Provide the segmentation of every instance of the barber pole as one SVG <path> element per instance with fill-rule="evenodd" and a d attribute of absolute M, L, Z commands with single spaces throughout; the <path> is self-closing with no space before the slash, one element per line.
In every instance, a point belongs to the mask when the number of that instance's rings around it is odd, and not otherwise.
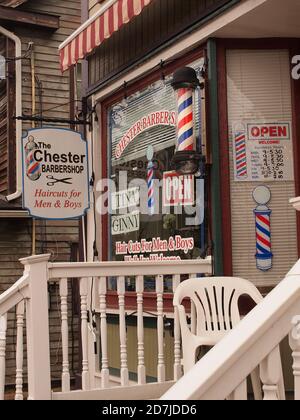
<path fill-rule="evenodd" d="M 178 141 L 178 151 L 193 151 L 195 146 L 194 130 L 193 101 L 193 89 L 183 88 L 178 90 L 177 94 L 178 108 L 178 135 L 177 133 Z"/>
<path fill-rule="evenodd" d="M 236 177 L 239 179 L 243 179 L 247 178 L 248 175 L 247 170 L 247 165 L 246 142 L 246 134 L 245 127 L 241 124 L 237 126 L 236 125 L 234 132 L 234 145 L 235 149 L 236 171 Z"/>
<path fill-rule="evenodd" d="M 255 189 L 253 195 L 254 200 L 256 201 L 258 205 L 254 212 L 255 217 L 256 235 L 256 256 L 257 268 L 262 271 L 269 271 L 272 267 L 272 260 L 273 256 L 271 248 L 271 216 L 272 212 L 266 205 L 269 201 L 271 197 L 270 191 L 267 187 L 261 186 Z"/>
<path fill-rule="evenodd" d="M 194 69 L 189 67 L 185 67 L 176 71 L 173 77 L 172 86 L 176 93 L 177 107 L 177 128 L 176 151 L 171 164 L 178 174 L 183 175 L 194 174 L 199 171 L 199 163 L 202 158 L 202 154 L 197 152 L 195 132 L 194 109 L 194 100 L 195 92 L 200 86 L 200 82 Z"/>
<path fill-rule="evenodd" d="M 147 176 L 148 196 L 148 214 L 150 215 L 154 215 L 155 206 L 154 195 L 154 165 L 152 160 L 154 155 L 153 147 L 149 145 L 147 152 L 148 165 L 147 172 Z"/>

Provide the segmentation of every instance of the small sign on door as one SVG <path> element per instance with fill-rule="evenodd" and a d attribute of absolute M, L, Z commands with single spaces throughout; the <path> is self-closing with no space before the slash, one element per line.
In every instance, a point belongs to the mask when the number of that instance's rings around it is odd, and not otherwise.
<path fill-rule="evenodd" d="M 180 175 L 174 171 L 165 172 L 163 176 L 163 203 L 164 207 L 177 206 L 190 206 L 194 205 L 195 199 L 195 188 L 194 181 L 195 183 L 194 175 Z"/>

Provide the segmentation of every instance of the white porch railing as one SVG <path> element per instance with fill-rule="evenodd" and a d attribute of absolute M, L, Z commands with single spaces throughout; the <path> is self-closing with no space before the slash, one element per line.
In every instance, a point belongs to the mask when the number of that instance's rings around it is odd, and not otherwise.
<path fill-rule="evenodd" d="M 260 375 L 263 386 L 265 400 L 279 400 L 278 386 L 281 379 L 281 367 L 278 361 L 278 344 L 289 334 L 290 345 L 293 352 L 293 370 L 295 382 L 295 399 L 300 400 L 300 259 L 281 283 L 257 306 L 221 341 L 211 350 L 182 378 L 163 396 L 161 400 L 206 400 L 225 399 L 230 396 L 235 399 L 247 399 L 246 377 L 260 364 Z"/>
<path fill-rule="evenodd" d="M 0 296 L 0 400 L 4 398 L 5 390 L 5 367 L 7 312 L 16 308 L 17 327 L 16 362 L 16 388 L 15 399 L 23 399 L 23 331 L 25 311 L 26 315 L 28 385 L 28 399 L 135 399 L 158 398 L 181 377 L 181 358 L 180 329 L 177 313 L 174 314 L 174 381 L 166 382 L 166 356 L 164 352 L 164 275 L 171 276 L 173 292 L 180 282 L 181 275 L 195 276 L 199 274 L 211 274 L 211 259 L 173 262 L 121 263 L 49 263 L 49 255 L 27 257 L 21 261 L 25 268 L 23 277 L 5 293 Z M 71 391 L 69 364 L 68 284 L 75 279 L 80 279 L 81 334 L 82 350 L 82 391 Z M 144 301 L 145 295 L 144 276 L 155 276 L 155 285 L 158 353 L 157 368 L 157 376 L 158 384 L 146 384 L 146 376 L 144 338 Z M 61 392 L 51 392 L 48 297 L 48 285 L 49 281 L 59 283 L 61 320 L 62 371 Z M 112 277 L 117 279 L 117 286 L 121 367 L 120 372 L 120 386 L 110 389 L 107 314 L 107 280 Z M 135 278 L 137 316 L 138 364 L 137 368 L 138 382 L 130 387 L 129 376 L 127 346 L 125 293 L 125 280 L 127 276 Z M 101 372 L 97 378 L 96 357 L 94 353 L 94 341 L 95 335 L 91 322 L 90 310 L 92 306 L 99 308 L 100 320 Z M 93 304 L 91 305 L 91 287 L 93 283 Z"/>

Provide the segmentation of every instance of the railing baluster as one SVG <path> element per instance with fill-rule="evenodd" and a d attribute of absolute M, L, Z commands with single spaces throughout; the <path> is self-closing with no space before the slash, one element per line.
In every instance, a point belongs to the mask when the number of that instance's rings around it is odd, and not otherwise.
<path fill-rule="evenodd" d="M 120 346 L 121 368 L 121 386 L 128 386 L 129 382 L 129 377 L 127 361 L 127 342 L 126 325 L 125 302 L 125 277 L 118 277 L 117 285 L 117 289 L 119 302 L 119 322 L 120 342 Z"/>
<path fill-rule="evenodd" d="M 5 370 L 6 362 L 5 364 L 6 343 L 7 319 L 7 314 L 0 316 L 0 400 L 4 400 L 5 382 Z"/>
<path fill-rule="evenodd" d="M 164 321 L 163 302 L 164 282 L 164 278 L 161 274 L 156 277 L 156 283 L 157 305 L 157 323 L 158 345 L 158 382 L 161 383 L 165 381 L 165 371 L 164 348 Z"/>
<path fill-rule="evenodd" d="M 264 400 L 279 400 L 279 392 L 278 385 L 280 381 L 281 373 L 280 367 L 278 361 L 278 352 L 279 350 L 277 346 L 262 362 L 260 366 L 260 374 L 263 385 L 264 396 Z"/>
<path fill-rule="evenodd" d="M 143 307 L 143 300 L 144 284 L 144 280 L 143 276 L 137 276 L 136 281 L 137 305 L 137 328 L 138 350 L 138 385 L 142 385 L 146 384 L 146 374 L 145 362 L 144 339 L 144 330 Z"/>
<path fill-rule="evenodd" d="M 16 387 L 15 400 L 23 400 L 23 374 L 24 346 L 23 337 L 24 321 L 25 307 L 24 300 L 17 305 L 16 310 L 16 316 L 17 334 L 16 341 L 17 339 L 16 348 Z"/>
<path fill-rule="evenodd" d="M 63 356 L 62 365 L 62 392 L 70 392 L 70 383 L 69 360 L 69 354 L 68 356 L 69 349 L 68 326 L 68 306 L 67 302 L 68 294 L 68 282 L 66 278 L 62 278 L 60 282 L 60 288 L 61 310 L 61 324 L 62 346 L 62 358 Z"/>
<path fill-rule="evenodd" d="M 80 287 L 81 309 L 81 325 L 82 347 L 82 390 L 89 390 L 89 373 L 88 350 L 88 300 L 87 302 L 88 296 L 88 282 L 87 278 L 82 278 L 80 281 Z"/>
<path fill-rule="evenodd" d="M 181 356 L 181 336 L 179 318 L 178 309 L 174 307 L 174 380 L 176 381 L 180 379 L 182 375 Z M 180 283 L 180 275 L 173 275 L 173 292 L 174 294 L 176 290 Z"/>
<path fill-rule="evenodd" d="M 293 318 L 292 322 L 293 328 L 290 334 L 290 336 L 289 340 L 290 346 L 293 352 L 292 354 L 293 360 L 293 369 L 295 388 L 295 400 L 300 400 L 300 316 L 297 316 Z"/>
<path fill-rule="evenodd" d="M 107 281 L 106 277 L 101 277 L 99 280 L 99 290 L 98 288 L 99 295 L 100 317 L 100 330 L 101 352 L 102 357 L 101 364 L 101 380 L 102 388 L 109 388 L 109 364 L 108 360 L 107 327 L 107 307 L 106 303 L 107 285 Z"/>

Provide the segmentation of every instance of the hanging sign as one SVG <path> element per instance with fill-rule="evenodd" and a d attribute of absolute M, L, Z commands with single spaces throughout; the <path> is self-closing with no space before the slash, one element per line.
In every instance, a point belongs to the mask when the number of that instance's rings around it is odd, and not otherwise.
<path fill-rule="evenodd" d="M 194 182 L 194 175 L 180 175 L 174 171 L 173 171 L 163 173 L 163 203 L 164 207 L 177 206 L 184 206 L 193 205 L 195 200 L 194 195 L 195 191 Z"/>
<path fill-rule="evenodd" d="M 247 181 L 251 182 L 272 181 L 289 181 L 294 180 L 293 161 L 293 150 L 291 128 L 291 122 L 275 122 L 270 123 L 266 122 L 239 122 L 233 124 L 233 143 L 234 175 L 235 181 Z"/>
<path fill-rule="evenodd" d="M 89 208 L 88 156 L 87 147 L 87 142 L 82 138 L 80 133 L 68 129 L 46 128 L 29 130 L 22 139 L 23 186 L 23 207 L 29 211 L 31 216 L 38 218 L 63 220 L 77 218 L 84 215 L 85 211 Z"/>

